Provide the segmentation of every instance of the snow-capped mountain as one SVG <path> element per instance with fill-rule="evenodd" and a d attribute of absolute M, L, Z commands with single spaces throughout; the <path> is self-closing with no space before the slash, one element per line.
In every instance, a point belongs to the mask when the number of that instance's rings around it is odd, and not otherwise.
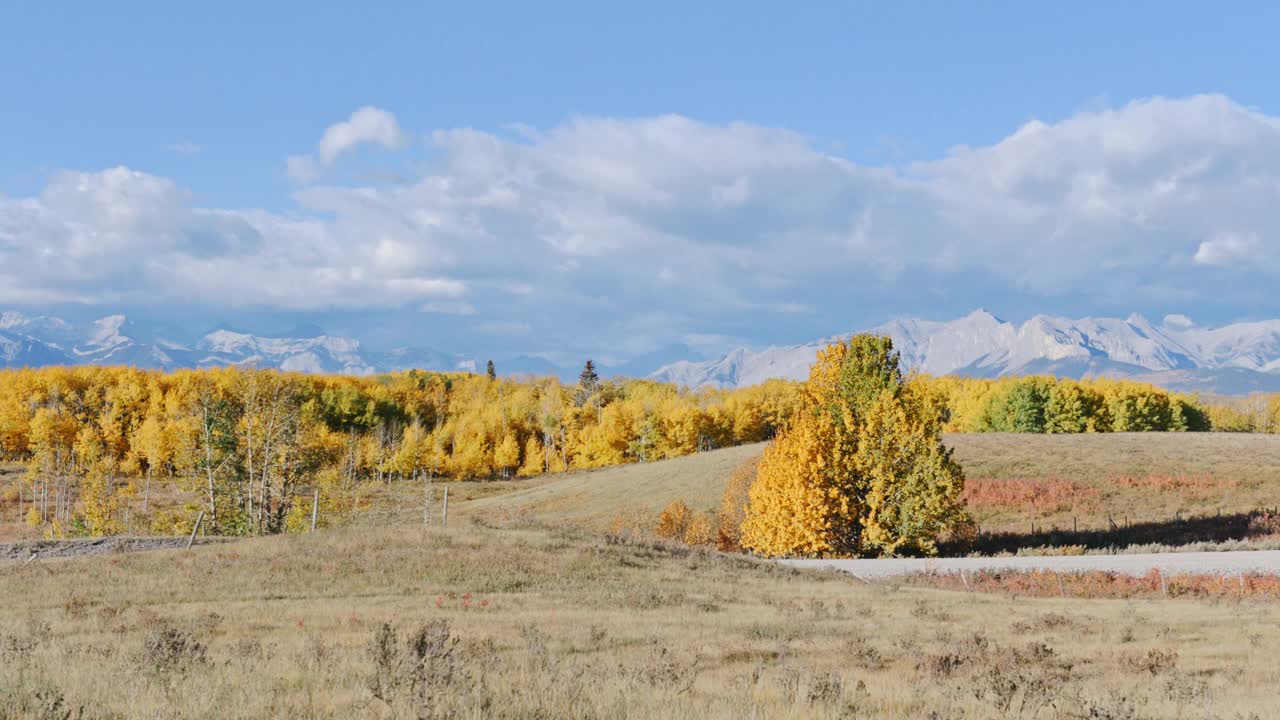
<path fill-rule="evenodd" d="M 412 368 L 436 370 L 475 370 L 475 360 L 427 349 L 406 348 L 380 353 L 366 352 L 356 339 L 328 335 L 317 329 L 304 332 L 305 337 L 268 337 L 221 328 L 205 334 L 192 344 L 157 337 L 149 338 L 147 330 L 135 327 L 124 315 L 109 315 L 80 328 L 57 318 L 28 316 L 15 312 L 0 313 L 0 367 L 59 365 L 124 365 L 162 369 L 240 365 L 314 373 L 366 374 Z"/>
<path fill-rule="evenodd" d="M 270 338 L 224 330 L 215 330 L 202 338 L 196 345 L 198 365 L 202 366 L 232 363 L 274 367 L 289 371 L 316 373 L 331 372 L 360 375 L 371 374 L 375 369 L 361 356 L 359 342 L 354 339 L 324 335 L 307 338 Z"/>
<path fill-rule="evenodd" d="M 1183 315 L 1168 316 L 1157 326 L 1143 317 L 1069 319 L 1038 314 L 1020 325 L 1003 321 L 981 309 L 956 320 L 943 322 L 917 319 L 899 319 L 869 330 L 890 336 L 908 368 L 936 375 L 952 373 L 980 377 L 1040 373 L 1074 377 L 1105 375 L 1137 378 L 1176 388 L 1235 394 L 1261 390 L 1280 391 L 1280 320 L 1234 324 L 1216 328 L 1199 327 Z M 801 345 L 769 348 L 759 351 L 737 349 L 717 359 L 701 362 L 682 361 L 664 366 L 649 377 L 690 386 L 739 387 L 772 378 L 804 379 L 819 348 L 841 336 Z"/>
<path fill-rule="evenodd" d="M 982 309 L 950 322 L 903 318 L 869 330 L 890 336 L 908 368 L 937 375 L 952 373 L 982 377 L 1016 374 L 1052 374 L 1071 377 L 1106 375 L 1139 379 L 1173 388 L 1229 394 L 1280 390 L 1280 320 L 1240 323 L 1218 327 L 1200 327 L 1184 316 L 1172 315 L 1155 324 L 1142 317 L 1069 319 L 1040 314 L 1020 324 L 1005 322 Z M 404 347 L 388 351 L 370 351 L 354 338 L 331 335 L 319 328 L 301 327 L 275 337 L 222 327 L 183 339 L 171 337 L 183 331 L 161 331 L 136 325 L 117 313 L 80 326 L 52 316 L 0 311 L 0 367 L 59 365 L 121 365 L 165 369 L 242 365 L 315 373 L 369 374 L 409 369 L 483 371 L 485 361 L 422 347 Z M 794 346 L 770 347 L 762 350 L 736 349 L 715 360 L 687 360 L 688 348 L 670 347 L 623 365 L 601 369 L 603 375 L 643 376 L 651 367 L 666 362 L 648 377 L 693 387 L 742 387 L 774 378 L 804 379 L 820 347 L 845 335 Z M 555 375 L 572 382 L 579 367 L 561 367 L 541 357 L 513 356 L 497 362 L 500 374 Z"/>

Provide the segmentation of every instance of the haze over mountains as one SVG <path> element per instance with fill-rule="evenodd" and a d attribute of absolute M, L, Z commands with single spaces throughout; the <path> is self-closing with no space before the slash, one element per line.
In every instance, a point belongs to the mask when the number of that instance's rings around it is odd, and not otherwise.
<path fill-rule="evenodd" d="M 1038 315 L 1020 324 L 1003 321 L 980 309 L 952 322 L 904 318 L 870 329 L 891 336 L 908 368 L 934 374 L 957 374 L 980 377 L 1045 373 L 1077 378 L 1103 375 L 1138 379 L 1178 389 L 1229 394 L 1280 390 L 1280 320 L 1240 323 L 1213 328 L 1199 326 L 1185 316 L 1171 315 L 1156 324 L 1141 316 L 1073 319 Z M 53 316 L 0 312 L 0 367 L 67 365 L 128 365 L 161 369 L 247 365 L 303 372 L 366 374 L 412 368 L 473 371 L 483 366 L 483 360 L 427 348 L 409 346 L 384 352 L 367 349 L 356 339 L 329 335 L 319 328 L 299 328 L 283 336 L 265 336 L 224 328 L 214 329 L 191 343 L 168 339 L 145 327 L 137 327 L 122 315 L 110 315 L 80 327 Z M 838 336 L 800 345 L 771 347 L 761 350 L 737 349 L 710 360 L 689 359 L 687 349 L 676 347 L 606 370 L 606 374 L 643 376 L 693 387 L 740 387 L 774 378 L 803 379 L 818 349 Z M 577 371 L 536 356 L 521 356 L 498 361 L 502 374 L 527 373 L 571 378 Z"/>

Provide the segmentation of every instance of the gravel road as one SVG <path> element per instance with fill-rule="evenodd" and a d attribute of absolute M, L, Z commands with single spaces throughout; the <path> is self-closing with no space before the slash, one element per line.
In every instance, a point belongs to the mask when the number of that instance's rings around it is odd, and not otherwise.
<path fill-rule="evenodd" d="M 839 570 L 863 578 L 878 578 L 930 572 L 941 573 L 975 572 L 986 570 L 1047 570 L 1065 572 L 1103 571 L 1140 577 L 1155 569 L 1168 574 L 1214 574 L 1233 575 L 1240 573 L 1280 574 L 1280 551 L 1234 551 L 1230 552 L 1205 552 L 1067 556 L 915 559 L 783 560 L 779 562 L 795 567 Z"/>

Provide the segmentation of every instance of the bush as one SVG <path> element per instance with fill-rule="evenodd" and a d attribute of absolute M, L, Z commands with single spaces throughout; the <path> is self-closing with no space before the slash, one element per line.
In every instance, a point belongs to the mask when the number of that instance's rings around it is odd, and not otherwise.
<path fill-rule="evenodd" d="M 688 523 L 687 523 L 683 537 L 685 543 L 692 546 L 711 544 L 717 535 L 714 531 L 713 517 L 711 513 L 693 514 Z"/>
<path fill-rule="evenodd" d="M 688 530 L 689 525 L 693 518 L 693 514 L 689 507 L 681 500 L 672 500 L 659 516 L 655 530 L 658 536 L 666 539 L 683 540 Z"/>
<path fill-rule="evenodd" d="M 742 463 L 733 470 L 727 483 L 722 500 L 719 519 L 719 528 L 716 539 L 717 548 L 722 551 L 731 552 L 741 551 L 741 526 L 746 516 L 750 489 L 756 478 L 758 470 L 759 457 L 752 457 Z"/>

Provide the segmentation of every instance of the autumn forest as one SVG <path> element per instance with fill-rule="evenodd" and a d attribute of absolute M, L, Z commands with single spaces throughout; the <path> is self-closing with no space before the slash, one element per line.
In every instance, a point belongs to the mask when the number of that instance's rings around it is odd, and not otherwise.
<path fill-rule="evenodd" d="M 235 368 L 163 372 L 114 367 L 52 368 L 0 371 L 0 460 L 23 470 L 0 498 L 1 507 L 51 537 L 146 531 L 169 533 L 189 528 L 193 514 L 204 511 L 207 533 L 233 535 L 278 533 L 305 527 L 315 491 L 333 522 L 357 512 L 358 489 L 367 483 L 505 478 L 663 459 L 775 437 L 802 405 L 801 384 L 776 380 L 745 389 L 693 391 L 645 380 L 599 378 L 589 366 L 575 385 L 548 378 L 503 379 L 491 374 L 408 372 L 372 377 L 320 376 Z M 1250 409 L 1167 392 L 1150 385 L 1104 379 L 1081 381 L 1036 377 L 994 379 L 920 378 L 915 383 L 944 407 L 945 431 L 1059 432 L 1269 430 L 1278 405 L 1272 400 Z M 151 499 L 164 489 L 188 499 L 178 508 L 156 509 Z"/>

